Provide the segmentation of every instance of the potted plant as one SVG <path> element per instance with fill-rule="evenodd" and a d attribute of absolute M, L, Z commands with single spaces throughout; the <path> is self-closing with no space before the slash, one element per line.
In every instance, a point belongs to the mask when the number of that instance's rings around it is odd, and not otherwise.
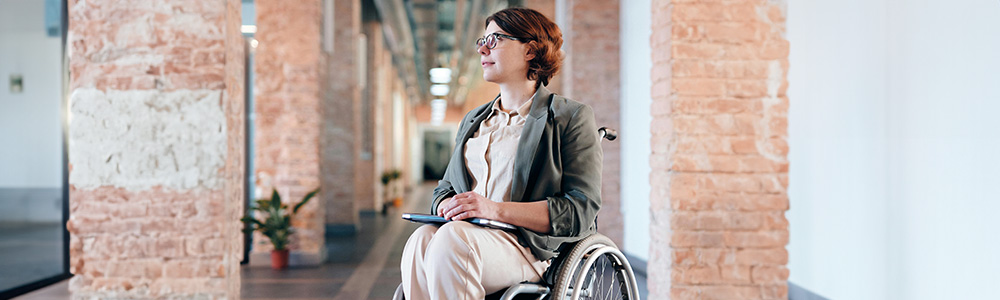
<path fill-rule="evenodd" d="M 391 185 L 393 181 L 398 180 L 401 176 L 401 171 L 394 169 L 386 171 L 382 173 L 381 181 L 384 186 L 385 196 L 386 202 L 383 206 L 383 213 L 386 205 L 387 206 L 390 200 L 394 207 L 398 207 L 401 205 L 402 199 L 400 196 L 393 192 L 394 190 L 393 186 Z"/>
<path fill-rule="evenodd" d="M 264 219 L 258 219 L 251 216 L 249 214 L 241 219 L 245 226 L 243 230 L 246 233 L 257 231 L 268 237 L 274 247 L 271 253 L 272 263 L 272 268 L 277 269 L 283 269 L 287 267 L 289 254 L 288 247 L 290 235 L 294 233 L 294 229 L 291 226 L 291 219 L 299 210 L 303 206 L 319 192 L 319 187 L 306 195 L 302 201 L 294 205 L 293 209 L 289 213 L 287 204 L 282 204 L 280 196 L 275 188 L 270 199 L 259 199 L 255 201 L 255 205 L 248 210 L 251 212 L 256 211 L 264 214 Z"/>

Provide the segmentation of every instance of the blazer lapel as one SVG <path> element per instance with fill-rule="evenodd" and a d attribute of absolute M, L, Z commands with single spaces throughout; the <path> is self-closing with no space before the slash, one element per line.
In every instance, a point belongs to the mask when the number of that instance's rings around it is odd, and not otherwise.
<path fill-rule="evenodd" d="M 543 86 L 540 86 L 535 94 L 531 108 L 520 137 L 514 163 L 514 169 L 511 187 L 511 194 L 510 201 L 515 202 L 521 202 L 528 179 L 541 136 L 546 129 L 549 112 L 549 108 L 553 94 Z"/>
<path fill-rule="evenodd" d="M 464 157 L 466 143 L 474 134 L 479 128 L 481 123 L 489 116 L 495 101 L 499 98 L 499 94 L 485 109 L 469 120 L 470 123 L 464 133 L 460 142 L 456 147 L 459 156 L 457 162 L 459 167 L 454 169 L 462 174 L 459 176 L 453 177 L 459 179 L 452 183 L 453 190 L 454 188 L 457 193 L 462 193 L 471 191 L 470 183 L 472 180 L 471 176 L 467 170 Z"/>

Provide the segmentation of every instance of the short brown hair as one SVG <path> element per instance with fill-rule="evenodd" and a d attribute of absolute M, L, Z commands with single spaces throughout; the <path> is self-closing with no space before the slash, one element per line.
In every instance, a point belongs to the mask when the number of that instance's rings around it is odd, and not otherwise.
<path fill-rule="evenodd" d="M 550 78 L 560 70 L 563 58 L 563 54 L 560 49 L 563 43 L 561 31 L 557 25 L 538 11 L 526 8 L 516 7 L 501 10 L 488 17 L 485 22 L 485 27 L 488 27 L 490 22 L 494 22 L 503 30 L 512 36 L 525 39 L 530 51 L 536 55 L 529 63 L 527 79 L 536 81 L 536 88 L 541 85 L 547 85 Z"/>

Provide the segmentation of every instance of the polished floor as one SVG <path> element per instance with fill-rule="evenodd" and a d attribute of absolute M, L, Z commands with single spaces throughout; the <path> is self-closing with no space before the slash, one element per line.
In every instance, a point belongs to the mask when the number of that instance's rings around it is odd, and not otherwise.
<path fill-rule="evenodd" d="M 0 223 L 0 257 L 9 259 L 0 259 L 0 291 L 61 274 L 63 269 L 63 250 L 64 241 L 61 223 Z"/>
<path fill-rule="evenodd" d="M 326 299 L 390 299 L 401 278 L 399 267 L 400 259 L 406 239 L 419 225 L 399 219 L 400 212 L 427 211 L 431 185 L 424 185 L 414 189 L 401 208 L 389 208 L 386 214 L 362 214 L 360 231 L 356 234 L 347 236 L 328 236 L 326 243 L 328 254 L 327 264 L 311 267 L 294 267 L 281 271 L 275 271 L 267 267 L 255 267 L 245 266 L 242 271 L 241 298 L 246 299 L 284 299 L 289 300 Z M 23 296 L 17 299 L 69 299 L 66 281 Z M 647 294 L 644 276 L 637 273 L 643 300 Z"/>

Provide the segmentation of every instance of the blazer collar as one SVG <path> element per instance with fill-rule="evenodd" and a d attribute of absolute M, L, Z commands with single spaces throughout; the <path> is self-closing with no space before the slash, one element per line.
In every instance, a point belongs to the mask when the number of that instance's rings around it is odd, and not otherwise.
<path fill-rule="evenodd" d="M 529 115 L 535 118 L 539 118 L 544 116 L 548 114 L 548 110 L 550 105 L 552 93 L 544 86 L 539 86 L 532 100 L 533 102 L 530 110 Z"/>
<path fill-rule="evenodd" d="M 532 98 L 532 104 L 528 115 L 537 118 L 547 115 L 551 101 L 551 97 L 553 93 L 544 86 L 539 86 Z M 493 107 L 495 107 L 501 95 L 498 94 L 486 107 L 475 115 L 469 122 L 475 124 L 478 130 L 478 124 L 490 116 Z M 473 132 L 476 130 L 470 130 Z"/>

